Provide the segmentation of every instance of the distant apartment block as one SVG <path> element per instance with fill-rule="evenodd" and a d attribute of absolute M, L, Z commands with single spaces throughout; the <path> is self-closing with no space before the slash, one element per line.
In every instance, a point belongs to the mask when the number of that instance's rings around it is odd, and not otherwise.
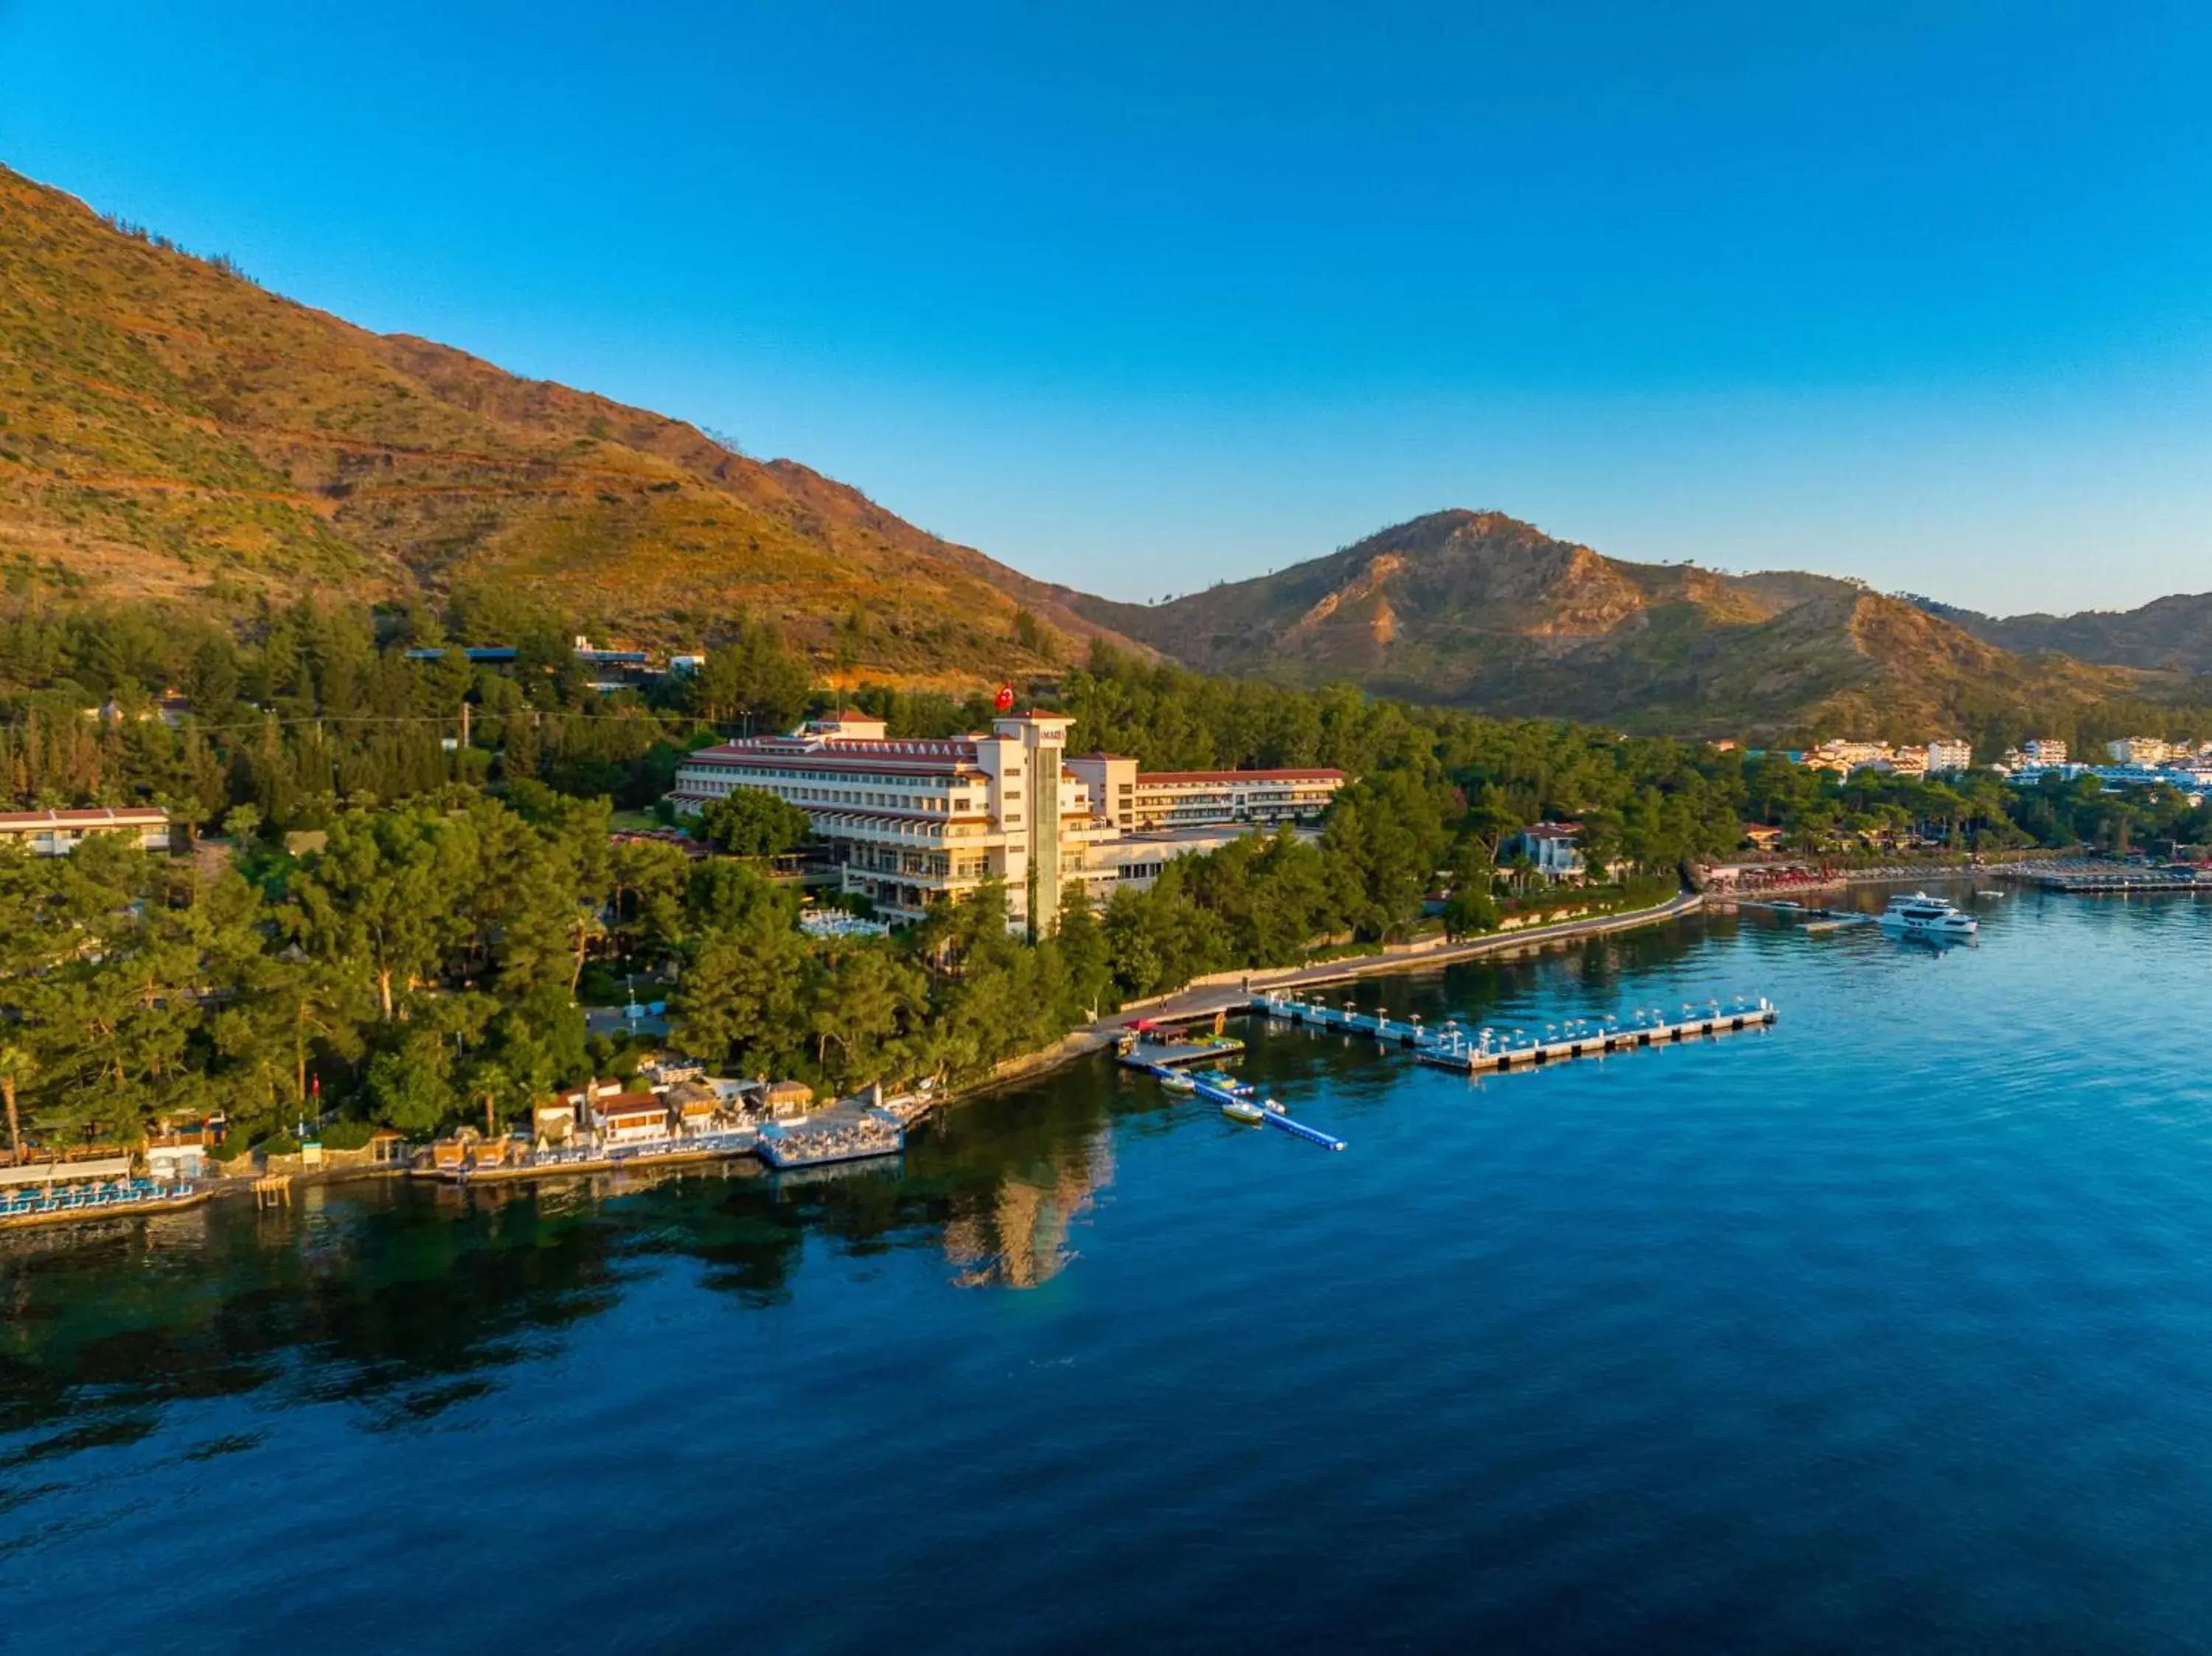
<path fill-rule="evenodd" d="M 1954 739 L 1939 739 L 1929 742 L 1925 750 L 1924 772 L 1929 775 L 1960 773 L 1972 769 L 1973 756 L 1972 744 L 1967 741 Z"/>
<path fill-rule="evenodd" d="M 2161 738 L 2137 736 L 2106 743 L 2106 752 L 2112 761 L 2118 765 L 2156 766 L 2163 764 L 2177 755 L 2174 745 Z M 2187 756 L 2185 747 L 2180 756 Z"/>
<path fill-rule="evenodd" d="M 1846 776 L 1851 772 L 1894 757 L 1893 751 L 1887 743 L 1857 742 L 1831 738 L 1806 753 L 1802 762 L 1810 768 L 1830 770 Z"/>
<path fill-rule="evenodd" d="M 34 856 L 62 856 L 73 852 L 87 835 L 112 833 L 131 835 L 138 849 L 167 852 L 173 844 L 167 812 L 157 808 L 94 809 L 0 813 L 0 842 L 19 846 Z"/>
<path fill-rule="evenodd" d="M 1802 762 L 1812 768 L 1827 769 L 1844 776 L 1865 768 L 1906 777 L 1960 773 L 1972 768 L 1972 743 L 1954 738 L 1938 738 L 1925 746 L 1893 747 L 1887 743 L 1830 740 L 1805 753 Z"/>
<path fill-rule="evenodd" d="M 1139 774 L 1133 760 L 1105 755 L 1064 757 L 1067 717 L 1036 712 L 994 719 L 990 732 L 949 739 L 890 739 L 884 721 L 847 716 L 812 722 L 793 735 L 737 740 L 690 754 L 679 767 L 670 798 L 680 812 L 746 787 L 771 792 L 802 810 L 848 892 L 867 896 L 884 919 L 919 920 L 934 903 L 962 897 L 988 879 L 1005 883 L 1013 921 L 1046 933 L 1054 928 L 1062 884 L 1080 878 L 1095 898 L 1122 884 L 1148 884 L 1171 859 L 1225 845 L 1255 826 L 1318 816 L 1343 777 L 1334 771 L 1233 772 Z"/>

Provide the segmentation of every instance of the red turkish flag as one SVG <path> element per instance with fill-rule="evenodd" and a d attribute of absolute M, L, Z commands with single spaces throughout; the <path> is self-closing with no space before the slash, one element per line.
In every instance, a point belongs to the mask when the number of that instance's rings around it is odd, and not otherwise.
<path fill-rule="evenodd" d="M 1000 713 L 1006 713 L 1012 709 L 1015 699 L 1013 688 L 1009 684 L 1000 686 L 995 698 L 995 707 Z"/>

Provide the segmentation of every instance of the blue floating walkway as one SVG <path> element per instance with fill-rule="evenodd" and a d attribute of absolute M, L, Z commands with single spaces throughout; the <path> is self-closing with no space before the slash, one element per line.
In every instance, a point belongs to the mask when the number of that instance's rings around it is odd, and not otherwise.
<path fill-rule="evenodd" d="M 1347 1148 L 1346 1142 L 1318 1129 L 1291 1119 L 1277 1108 L 1265 1108 L 1263 1119 L 1269 1125 L 1329 1149 L 1340 1151 Z M 1195 1082 L 1195 1095 L 1218 1105 L 1233 1102 L 1250 1102 L 1250 1096 L 1256 1089 L 1249 1087 L 1235 1089 L 1205 1081 Z"/>
<path fill-rule="evenodd" d="M 1267 1124 L 1332 1150 L 1341 1151 L 1347 1148 L 1346 1142 L 1312 1126 L 1297 1121 L 1285 1115 L 1269 1110 L 1263 1117 Z"/>

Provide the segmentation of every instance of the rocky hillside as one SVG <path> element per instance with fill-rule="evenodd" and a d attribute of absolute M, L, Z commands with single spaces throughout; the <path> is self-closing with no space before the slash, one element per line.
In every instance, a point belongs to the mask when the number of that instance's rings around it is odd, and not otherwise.
<path fill-rule="evenodd" d="M 2128 611 L 2087 611 L 2064 616 L 2037 613 L 1997 617 L 1924 599 L 1915 599 L 1923 608 L 2004 649 L 2023 654 L 2061 653 L 2083 660 L 2149 670 L 2171 670 L 2185 673 L 2212 674 L 2212 593 L 2168 596 Z"/>
<path fill-rule="evenodd" d="M 157 599 L 215 612 L 242 612 L 264 595 L 400 598 L 474 584 L 539 597 L 567 616 L 646 639 L 690 642 L 739 611 L 772 616 L 828 663 L 909 682 L 974 682 L 1073 660 L 1100 624 L 1075 615 L 1052 589 L 904 522 L 852 489 L 790 461 L 758 462 L 732 452 L 690 425 L 556 384 L 520 379 L 463 353 L 420 338 L 374 334 L 264 290 L 236 271 L 100 217 L 80 202 L 0 167 L 0 561 L 8 592 Z"/>
<path fill-rule="evenodd" d="M 1639 729 L 1756 736 L 1808 729 L 1905 737 L 1968 729 L 2007 707 L 2091 701 L 2135 689 L 2132 676 L 2066 662 L 2027 662 L 1916 606 L 1841 579 L 1792 572 L 1730 577 L 1687 565 L 1640 565 L 1613 560 L 1495 512 L 1448 511 L 1415 519 L 1321 559 L 1154 607 L 1079 601 L 1081 612 L 1200 669 L 1310 683 L 1346 679 L 1379 692 L 1504 713 L 1573 715 Z"/>

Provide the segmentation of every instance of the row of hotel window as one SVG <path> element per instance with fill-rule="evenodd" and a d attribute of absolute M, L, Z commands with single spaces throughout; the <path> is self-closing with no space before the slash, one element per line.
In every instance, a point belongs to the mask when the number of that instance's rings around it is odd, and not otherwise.
<path fill-rule="evenodd" d="M 914 810 L 929 814 L 948 814 L 953 808 L 964 808 L 974 802 L 966 795 L 948 799 L 905 794 L 892 794 L 862 789 L 812 787 L 802 786 L 774 785 L 768 790 L 792 803 Z M 720 779 L 707 779 L 705 786 L 711 792 L 724 795 L 738 787 L 755 784 Z M 1018 791 L 1009 791 L 1008 799 L 1019 799 Z"/>

